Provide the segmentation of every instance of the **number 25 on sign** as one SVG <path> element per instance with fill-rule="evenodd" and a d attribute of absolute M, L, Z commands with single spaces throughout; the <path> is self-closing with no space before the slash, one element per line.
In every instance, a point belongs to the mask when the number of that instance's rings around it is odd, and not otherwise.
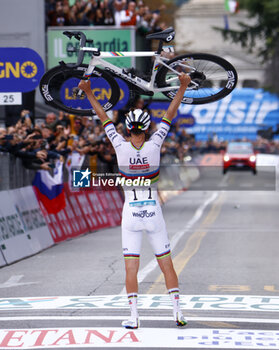
<path fill-rule="evenodd" d="M 13 93 L 0 93 L 0 105 L 21 105 L 22 103 L 22 93 L 20 92 L 15 92 Z"/>

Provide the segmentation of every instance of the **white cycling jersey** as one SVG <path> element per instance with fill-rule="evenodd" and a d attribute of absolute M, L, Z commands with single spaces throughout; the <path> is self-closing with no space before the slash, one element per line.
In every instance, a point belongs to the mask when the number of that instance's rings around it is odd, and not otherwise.
<path fill-rule="evenodd" d="M 139 257 L 141 245 L 141 239 L 142 231 L 146 230 L 155 254 L 157 258 L 161 258 L 170 254 L 168 237 L 165 224 L 157 194 L 157 182 L 159 178 L 160 156 L 160 149 L 169 131 L 171 122 L 167 119 L 163 118 L 157 131 L 151 136 L 149 140 L 144 142 L 140 148 L 135 147 L 130 141 L 126 141 L 116 130 L 110 119 L 103 123 L 106 133 L 114 148 L 116 153 L 119 172 L 126 180 L 133 180 L 138 179 L 145 180 L 149 180 L 150 185 L 146 185 L 146 181 L 143 185 L 128 186 L 124 185 L 125 201 L 122 216 L 122 241 L 124 258 L 135 258 Z"/>

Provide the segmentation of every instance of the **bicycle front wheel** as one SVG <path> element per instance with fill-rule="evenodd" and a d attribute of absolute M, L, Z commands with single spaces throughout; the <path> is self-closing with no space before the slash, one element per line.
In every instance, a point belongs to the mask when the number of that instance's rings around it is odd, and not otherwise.
<path fill-rule="evenodd" d="M 87 98 L 84 94 L 80 97 L 77 96 L 77 87 L 87 68 L 86 64 L 75 68 L 71 68 L 66 66 L 56 66 L 44 74 L 40 82 L 40 91 L 46 102 L 53 107 L 71 114 L 83 116 L 91 116 L 96 114 Z M 120 89 L 115 79 L 107 72 L 96 67 L 90 77 L 92 90 L 95 96 L 102 106 L 105 111 L 109 110 L 118 102 L 120 95 Z"/>
<path fill-rule="evenodd" d="M 182 103 L 187 104 L 203 104 L 216 101 L 230 94 L 237 84 L 237 73 L 234 67 L 229 62 L 222 58 L 211 54 L 186 54 L 175 57 L 167 63 L 170 68 L 162 66 L 158 72 L 156 81 L 158 88 L 174 88 L 167 91 L 162 91 L 162 93 L 172 100 L 175 96 L 180 84 L 177 73 L 183 72 L 189 74 L 191 78 L 191 82 L 186 91 Z"/>

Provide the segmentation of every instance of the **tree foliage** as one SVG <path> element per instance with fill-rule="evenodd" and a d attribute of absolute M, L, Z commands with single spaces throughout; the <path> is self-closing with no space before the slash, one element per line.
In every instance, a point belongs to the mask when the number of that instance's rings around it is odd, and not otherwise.
<path fill-rule="evenodd" d="M 256 47 L 258 56 L 262 58 L 263 62 L 268 63 L 267 68 L 265 85 L 266 85 L 268 89 L 279 94 L 279 73 L 278 69 L 279 51 L 279 0 L 238 0 L 241 9 L 247 10 L 249 17 L 255 19 L 254 25 L 248 25 L 247 23 L 239 22 L 239 30 L 220 29 L 222 32 L 225 39 L 229 39 L 236 43 L 240 44 L 251 52 L 254 52 Z"/>

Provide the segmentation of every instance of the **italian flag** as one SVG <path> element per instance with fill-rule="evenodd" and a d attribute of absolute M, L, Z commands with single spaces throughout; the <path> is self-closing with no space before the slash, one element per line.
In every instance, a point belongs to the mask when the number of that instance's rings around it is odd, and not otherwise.
<path fill-rule="evenodd" d="M 236 13 L 238 10 L 239 5 L 238 1 L 234 0 L 225 0 L 225 7 L 226 11 L 230 12 L 231 13 Z"/>

